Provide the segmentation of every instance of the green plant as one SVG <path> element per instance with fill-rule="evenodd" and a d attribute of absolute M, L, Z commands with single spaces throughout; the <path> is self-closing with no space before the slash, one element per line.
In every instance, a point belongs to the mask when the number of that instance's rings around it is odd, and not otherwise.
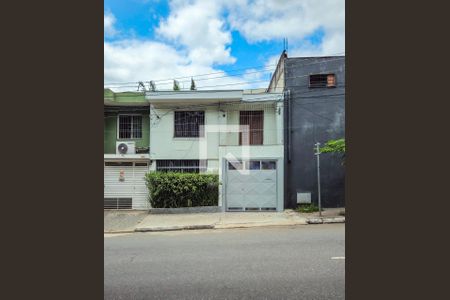
<path fill-rule="evenodd" d="M 297 211 L 303 213 L 310 213 L 319 211 L 319 207 L 314 204 L 302 204 L 304 205 L 300 205 L 297 207 Z M 323 212 L 323 209 L 322 210 Z"/>
<path fill-rule="evenodd" d="M 162 172 L 152 172 L 147 174 L 145 178 L 147 186 L 149 190 L 149 200 L 153 208 L 172 208 L 183 207 L 206 206 L 218 206 L 218 191 L 219 184 L 218 175 L 212 174 L 180 173 L 170 172 L 166 173 Z"/>
<path fill-rule="evenodd" d="M 324 146 L 321 147 L 320 150 L 321 153 L 341 153 L 342 155 L 342 163 L 344 166 L 345 162 L 345 155 L 346 151 L 345 146 L 345 140 L 343 137 L 342 139 L 332 140 L 327 141 Z"/>
<path fill-rule="evenodd" d="M 196 86 L 194 81 L 192 77 L 191 80 L 191 85 L 190 90 L 196 90 Z"/>
<path fill-rule="evenodd" d="M 173 85 L 173 89 L 174 91 L 178 91 L 180 90 L 179 83 L 177 80 L 174 80 Z"/>

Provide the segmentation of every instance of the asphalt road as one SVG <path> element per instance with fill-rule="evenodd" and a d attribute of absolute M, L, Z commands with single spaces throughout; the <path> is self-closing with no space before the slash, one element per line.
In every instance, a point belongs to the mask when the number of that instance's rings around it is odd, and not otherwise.
<path fill-rule="evenodd" d="M 345 299 L 345 293 L 345 247 L 345 224 L 305 225 L 304 226 L 192 231 L 149 233 L 104 236 L 104 291 L 105 299 L 305 299 Z"/>

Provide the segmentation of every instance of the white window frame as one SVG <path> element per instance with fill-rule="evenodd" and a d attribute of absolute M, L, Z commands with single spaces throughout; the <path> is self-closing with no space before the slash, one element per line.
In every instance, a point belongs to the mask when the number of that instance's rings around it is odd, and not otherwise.
<path fill-rule="evenodd" d="M 117 135 L 116 133 L 117 140 L 139 140 L 143 139 L 144 130 L 143 129 L 143 115 L 141 114 L 118 114 L 117 117 L 117 122 L 116 126 L 117 130 Z M 132 138 L 134 137 L 128 138 L 120 138 L 120 116 L 140 116 L 141 118 L 141 137 L 139 138 Z M 132 129 L 131 130 L 131 135 L 133 132 L 133 121 L 131 124 Z"/>

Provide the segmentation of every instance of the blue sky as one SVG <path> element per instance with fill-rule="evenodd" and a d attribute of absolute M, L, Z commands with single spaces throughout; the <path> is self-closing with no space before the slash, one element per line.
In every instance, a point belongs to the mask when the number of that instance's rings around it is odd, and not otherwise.
<path fill-rule="evenodd" d="M 283 49 L 283 37 L 288 38 L 289 44 L 288 56 L 311 56 L 345 54 L 345 8 L 343 0 L 324 0 L 320 1 L 304 0 L 260 0 L 256 1 L 236 0 L 174 0 L 170 1 L 140 0 L 105 0 L 104 5 L 105 85 L 114 86 L 123 89 L 132 88 L 133 82 L 155 80 L 162 89 L 170 83 L 158 80 L 201 74 L 216 73 L 215 78 L 220 71 L 224 75 L 237 74 L 235 77 L 205 80 L 203 76 L 193 78 L 204 80 L 196 86 L 210 86 L 216 84 L 231 84 L 229 88 L 250 88 L 264 87 L 277 60 Z"/>

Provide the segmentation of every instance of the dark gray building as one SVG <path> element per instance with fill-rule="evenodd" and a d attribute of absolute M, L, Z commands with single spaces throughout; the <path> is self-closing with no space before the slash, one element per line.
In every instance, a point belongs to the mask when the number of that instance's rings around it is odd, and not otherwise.
<path fill-rule="evenodd" d="M 284 110 L 285 114 L 284 123 L 285 132 L 284 136 L 285 154 L 285 191 L 284 195 L 285 208 L 296 208 L 299 199 L 311 199 L 312 203 L 317 204 L 318 195 L 317 190 L 317 177 L 316 158 L 314 154 L 314 145 L 317 141 L 323 145 L 327 140 L 345 138 L 345 56 L 309 57 L 288 57 L 285 51 L 281 55 L 268 88 L 268 92 L 284 91 L 285 95 Z M 341 154 L 320 154 L 321 172 L 321 201 L 323 207 L 345 207 L 345 173 Z"/>

